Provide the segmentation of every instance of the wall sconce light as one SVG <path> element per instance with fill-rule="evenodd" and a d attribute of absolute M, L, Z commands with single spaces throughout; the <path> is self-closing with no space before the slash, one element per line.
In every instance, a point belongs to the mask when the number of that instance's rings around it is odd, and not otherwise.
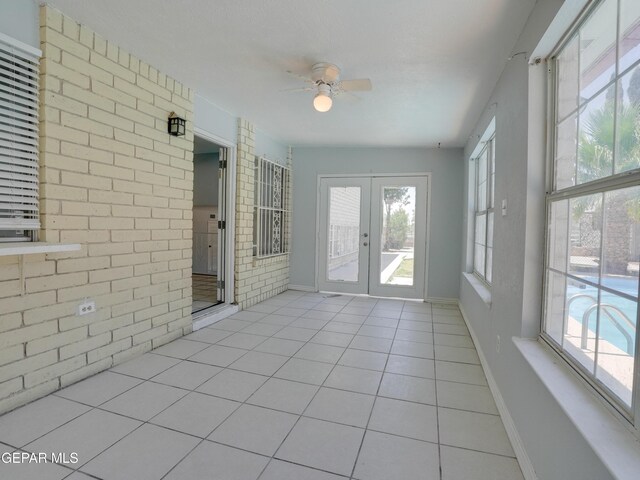
<path fill-rule="evenodd" d="M 186 120 L 176 115 L 175 112 L 171 112 L 169 116 L 168 123 L 168 134 L 175 136 L 184 136 L 186 127 Z"/>

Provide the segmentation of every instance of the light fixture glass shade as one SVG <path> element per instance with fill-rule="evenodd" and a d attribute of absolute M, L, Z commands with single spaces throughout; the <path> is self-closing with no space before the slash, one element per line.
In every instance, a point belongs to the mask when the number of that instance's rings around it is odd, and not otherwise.
<path fill-rule="evenodd" d="M 330 110 L 332 106 L 332 99 L 330 96 L 323 93 L 318 93 L 315 97 L 313 103 L 315 109 L 319 112 L 326 112 Z"/>

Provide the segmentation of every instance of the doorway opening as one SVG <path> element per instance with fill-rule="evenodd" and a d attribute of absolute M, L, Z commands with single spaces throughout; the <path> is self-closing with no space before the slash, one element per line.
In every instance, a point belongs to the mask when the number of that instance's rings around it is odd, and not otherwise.
<path fill-rule="evenodd" d="M 319 290 L 324 291 L 410 299 L 425 299 L 428 220 L 428 208 L 429 174 L 407 176 L 379 176 L 319 177 L 319 221 L 318 282 Z"/>
<path fill-rule="evenodd" d="M 226 252 L 227 245 L 225 233 L 227 200 L 226 176 L 228 148 L 196 134 L 194 141 L 193 233 L 192 280 L 192 313 L 199 312 L 225 302 Z"/>

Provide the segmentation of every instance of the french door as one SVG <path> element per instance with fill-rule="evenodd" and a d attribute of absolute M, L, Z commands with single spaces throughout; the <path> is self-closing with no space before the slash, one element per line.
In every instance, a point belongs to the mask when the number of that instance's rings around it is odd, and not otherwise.
<path fill-rule="evenodd" d="M 319 221 L 318 284 L 321 291 L 407 298 L 423 298 L 425 281 L 427 206 L 427 176 L 397 177 L 378 176 L 340 177 L 324 177 L 320 179 L 320 216 Z"/>

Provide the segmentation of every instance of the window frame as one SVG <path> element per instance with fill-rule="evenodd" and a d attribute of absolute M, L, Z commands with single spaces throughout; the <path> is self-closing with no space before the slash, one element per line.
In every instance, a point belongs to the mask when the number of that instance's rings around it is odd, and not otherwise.
<path fill-rule="evenodd" d="M 493 119 L 481 139 L 475 151 L 478 152 L 471 156 L 471 161 L 473 164 L 472 186 L 473 198 L 473 204 L 471 210 L 473 217 L 471 228 L 472 234 L 472 254 L 471 271 L 482 283 L 489 287 L 492 285 L 493 275 L 493 257 L 494 245 L 489 246 L 489 238 L 493 238 L 493 229 L 489 230 L 489 216 L 493 214 L 493 223 L 495 228 L 495 176 L 496 172 L 495 163 L 495 119 Z M 477 218 L 483 215 L 485 216 L 485 232 L 483 248 L 484 248 L 484 274 L 476 269 L 476 226 Z M 480 158 L 486 154 L 486 189 L 485 208 L 481 210 L 478 209 L 479 201 Z M 491 274 L 488 279 L 487 273 L 489 265 L 489 261 L 487 253 L 490 248 L 492 252 L 491 263 Z"/>
<path fill-rule="evenodd" d="M 37 242 L 41 226 L 39 220 L 40 209 L 39 172 L 40 159 L 39 142 L 40 79 L 39 64 L 42 54 L 40 50 L 0 32 L 0 44 L 7 54 L 17 57 L 25 66 L 29 63 L 33 64 L 33 76 L 28 77 L 32 84 L 31 89 L 36 89 L 31 98 L 25 95 L 26 89 L 20 89 L 18 81 L 13 80 L 14 95 L 21 97 L 20 104 L 22 109 L 31 109 L 30 114 L 33 118 L 33 122 L 21 121 L 25 123 L 34 123 L 31 127 L 12 125 L 10 120 L 5 123 L 6 127 L 5 132 L 14 130 L 14 134 L 20 135 L 29 129 L 36 140 L 33 145 L 27 145 L 27 141 L 17 142 L 18 148 L 14 147 L 13 152 L 22 151 L 15 157 L 8 153 L 4 158 L 17 158 L 23 160 L 27 148 L 32 146 L 35 150 L 33 164 L 35 172 L 31 190 L 36 194 L 28 195 L 21 194 L 24 190 L 27 180 L 23 180 L 17 185 L 11 186 L 12 179 L 10 174 L 6 174 L 0 177 L 8 183 L 6 195 L 25 198 L 22 205 L 29 204 L 34 205 L 28 199 L 35 200 L 35 209 L 29 209 L 32 213 L 29 220 L 16 222 L 15 228 L 6 228 L 10 225 L 0 229 L 0 244 L 19 242 Z M 5 88 L 3 96 L 8 99 L 12 94 Z M 21 68 L 23 77 L 28 67 L 24 66 Z M 31 107 L 25 107 L 27 102 L 32 102 Z M 4 164 L 11 164 L 6 160 Z M 26 224 L 21 226 L 20 222 Z M 8 147 L 9 152 L 12 147 Z"/>
<path fill-rule="evenodd" d="M 640 167 L 631 170 L 615 173 L 615 157 L 617 137 L 618 96 L 616 90 L 613 119 L 613 161 L 611 175 L 581 183 L 576 184 L 557 189 L 556 182 L 557 163 L 555 159 L 558 139 L 558 126 L 575 114 L 570 112 L 561 119 L 558 118 L 557 102 L 559 89 L 558 68 L 558 60 L 565 47 L 573 41 L 580 29 L 606 0 L 592 0 L 571 25 L 547 57 L 547 124 L 545 218 L 543 268 L 543 292 L 541 304 L 540 333 L 539 338 L 555 352 L 589 387 L 595 391 L 607 407 L 628 423 L 628 427 L 636 436 L 640 436 L 640 330 L 640 293 L 636 300 L 636 331 L 634 341 L 634 370 L 631 397 L 631 403 L 629 407 L 608 387 L 563 348 L 547 331 L 549 273 L 554 272 L 569 279 L 576 277 L 569 272 L 559 272 L 550 265 L 550 258 L 552 206 L 555 202 L 597 194 L 605 195 L 609 192 L 621 191 L 626 188 L 640 186 Z M 619 72 L 620 18 L 620 0 L 616 1 L 615 72 L 614 78 L 599 89 L 583 104 L 576 107 L 578 112 L 594 99 L 612 86 L 616 86 L 620 79 L 640 66 L 640 58 Z M 611 290 L 600 282 L 597 286 L 598 290 L 619 295 L 619 291 Z M 600 240 L 601 259 L 604 240 Z M 577 136 L 581 132 L 577 124 L 576 128 Z M 576 170 L 579 159 L 576 155 Z M 585 279 L 578 280 L 586 284 Z M 566 242 L 570 242 L 569 235 Z"/>

